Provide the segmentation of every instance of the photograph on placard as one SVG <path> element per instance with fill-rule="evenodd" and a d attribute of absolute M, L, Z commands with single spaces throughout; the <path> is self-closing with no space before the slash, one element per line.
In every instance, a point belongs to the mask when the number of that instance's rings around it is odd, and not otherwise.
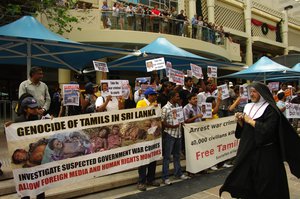
<path fill-rule="evenodd" d="M 226 84 L 221 85 L 217 86 L 218 93 L 219 92 L 223 93 L 222 94 L 222 100 L 226 99 L 230 97 L 229 92 L 228 85 Z"/>
<path fill-rule="evenodd" d="M 183 123 L 184 121 L 184 119 L 183 110 L 181 106 L 180 107 L 172 108 L 171 110 L 173 118 L 173 125 L 177 125 Z"/>
<path fill-rule="evenodd" d="M 212 77 L 216 78 L 217 76 L 217 67 L 211 66 L 207 66 L 207 75 L 208 77 Z"/>
<path fill-rule="evenodd" d="M 130 90 L 131 88 L 129 84 L 129 81 L 127 80 L 123 80 L 122 83 L 122 97 L 123 95 L 124 99 L 128 99 L 130 94 Z"/>
<path fill-rule="evenodd" d="M 192 76 L 196 77 L 198 79 L 204 79 L 202 69 L 200 66 L 190 63 L 191 70 L 192 72 Z"/>
<path fill-rule="evenodd" d="M 95 71 L 109 72 L 107 65 L 108 64 L 104 62 L 94 61 L 93 62 L 93 63 Z"/>
<path fill-rule="evenodd" d="M 208 103 L 204 102 L 200 104 L 201 114 L 203 115 L 202 118 L 212 118 L 212 103 Z"/>
<path fill-rule="evenodd" d="M 172 63 L 168 61 L 166 63 L 166 68 L 172 68 Z"/>
<path fill-rule="evenodd" d="M 101 96 L 105 97 L 109 95 L 114 96 L 122 96 L 122 82 L 125 80 L 102 80 L 100 81 L 101 89 Z"/>
<path fill-rule="evenodd" d="M 164 58 L 165 57 L 162 57 L 160 58 L 148 60 L 145 61 L 147 72 L 150 72 L 158 70 L 164 69 L 166 68 L 166 64 Z"/>

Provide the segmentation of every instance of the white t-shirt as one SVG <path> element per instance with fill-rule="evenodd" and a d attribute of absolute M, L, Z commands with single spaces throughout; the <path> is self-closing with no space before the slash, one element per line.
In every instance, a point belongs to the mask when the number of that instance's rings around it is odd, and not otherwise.
<path fill-rule="evenodd" d="M 106 107 L 106 111 L 108 111 L 119 110 L 118 101 L 117 97 L 112 97 L 111 102 L 110 100 Z M 96 108 L 101 106 L 105 102 L 106 98 L 101 96 L 99 97 L 98 97 L 95 103 Z"/>

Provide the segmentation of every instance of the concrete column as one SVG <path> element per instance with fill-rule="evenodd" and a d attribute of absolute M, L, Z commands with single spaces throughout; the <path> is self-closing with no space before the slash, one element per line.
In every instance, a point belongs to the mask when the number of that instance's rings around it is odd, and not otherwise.
<path fill-rule="evenodd" d="M 215 6 L 215 0 L 207 0 L 208 16 L 208 22 L 210 22 L 215 23 L 215 14 L 214 10 Z"/>
<path fill-rule="evenodd" d="M 196 13 L 196 0 L 189 0 L 189 14 L 188 12 L 189 16 L 188 14 L 189 19 L 192 19 Z"/>
<path fill-rule="evenodd" d="M 67 69 L 58 69 L 58 80 L 59 86 L 62 90 L 62 85 L 65 84 L 66 84 L 70 83 L 70 79 L 71 71 Z"/>
<path fill-rule="evenodd" d="M 284 49 L 284 55 L 288 55 L 288 51 L 289 53 L 288 48 L 288 10 L 284 10 L 283 12 L 282 10 L 283 16 L 282 31 L 282 38 Z"/>
<path fill-rule="evenodd" d="M 253 59 L 252 46 L 252 42 L 251 25 L 251 19 L 252 15 L 251 12 L 252 4 L 252 0 L 246 0 L 244 8 L 245 27 L 247 37 L 246 46 L 246 65 L 250 66 L 251 65 L 253 64 Z"/>

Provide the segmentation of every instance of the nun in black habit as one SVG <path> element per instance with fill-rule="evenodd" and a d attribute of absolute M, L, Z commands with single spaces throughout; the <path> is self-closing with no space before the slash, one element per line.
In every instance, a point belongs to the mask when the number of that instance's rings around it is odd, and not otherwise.
<path fill-rule="evenodd" d="M 229 192 L 232 197 L 247 199 L 289 199 L 289 191 L 286 173 L 284 165 L 284 160 L 288 163 L 292 174 L 299 178 L 300 176 L 300 139 L 286 118 L 277 107 L 275 102 L 267 86 L 261 83 L 257 82 L 250 85 L 250 92 L 251 102 L 246 105 L 243 113 L 236 113 L 235 117 L 238 123 L 235 134 L 236 138 L 240 138 L 240 142 L 236 158 L 235 166 L 220 189 L 220 197 L 223 191 Z"/>

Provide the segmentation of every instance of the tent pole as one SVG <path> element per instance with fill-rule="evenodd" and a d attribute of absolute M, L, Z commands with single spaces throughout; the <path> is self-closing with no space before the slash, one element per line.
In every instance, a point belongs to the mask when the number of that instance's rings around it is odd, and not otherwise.
<path fill-rule="evenodd" d="M 264 71 L 264 84 L 266 84 L 266 73 Z"/>
<path fill-rule="evenodd" d="M 31 44 L 32 42 L 30 38 L 27 42 L 27 77 L 29 78 L 30 71 L 31 67 L 31 59 L 32 55 L 31 50 Z"/>

